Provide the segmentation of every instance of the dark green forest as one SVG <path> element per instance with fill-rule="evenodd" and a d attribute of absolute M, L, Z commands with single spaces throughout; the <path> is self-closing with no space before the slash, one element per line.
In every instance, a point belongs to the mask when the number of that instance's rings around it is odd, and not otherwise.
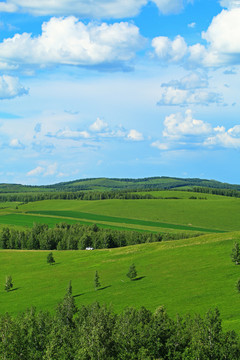
<path fill-rule="evenodd" d="M 54 228 L 49 228 L 47 224 L 41 224 L 35 223 L 31 229 L 23 230 L 16 230 L 11 228 L 5 227 L 0 231 L 0 249 L 16 249 L 39 250 L 83 250 L 87 247 L 93 247 L 94 249 L 113 248 L 150 242 L 155 242 L 182 239 L 199 235 L 201 234 L 181 233 L 152 233 L 133 231 L 125 231 L 100 228 L 95 224 L 89 226 L 77 224 L 57 223 Z"/>
<path fill-rule="evenodd" d="M 208 311 L 204 318 L 197 315 L 173 318 L 169 317 L 165 309 L 161 306 L 153 313 L 142 307 L 140 309 L 128 308 L 119 314 L 115 314 L 112 309 L 95 303 L 87 306 L 76 307 L 71 284 L 71 282 L 63 299 L 58 305 L 54 315 L 47 312 L 37 312 L 34 307 L 15 317 L 6 314 L 0 316 L 0 349 L 1 359 L 8 360 L 116 360 L 155 360 L 159 359 L 180 360 L 200 359 L 217 360 L 235 360 L 240 358 L 240 339 L 234 331 L 226 332 L 222 330 L 220 315 L 218 309 Z M 7 294 L 11 297 L 11 291 Z"/>

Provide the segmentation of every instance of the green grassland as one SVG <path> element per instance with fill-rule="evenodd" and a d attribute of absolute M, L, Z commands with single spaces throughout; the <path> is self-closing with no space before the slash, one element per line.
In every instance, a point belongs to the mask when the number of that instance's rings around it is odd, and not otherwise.
<path fill-rule="evenodd" d="M 91 214 L 109 217 L 140 220 L 144 222 L 154 222 L 167 224 L 166 229 L 171 225 L 180 225 L 183 227 L 192 227 L 213 230 L 231 231 L 240 230 L 240 220 L 239 216 L 240 210 L 240 199 L 222 197 L 222 201 L 219 198 L 210 200 L 171 199 L 137 200 L 119 200 L 115 199 L 111 200 L 95 201 L 59 200 L 49 200 L 31 203 L 19 207 L 19 211 L 24 212 L 34 212 L 34 214 L 51 211 L 52 216 L 56 211 L 61 211 L 61 214 L 69 217 L 69 212 L 75 212 L 75 216 L 79 213 Z M 92 222 L 96 222 L 95 218 Z M 82 221 L 85 218 L 81 217 Z"/>
<path fill-rule="evenodd" d="M 57 265 L 47 265 L 46 258 L 49 251 L 24 251 L 4 250 L 0 251 L 0 313 L 8 312 L 15 314 L 33 305 L 42 310 L 53 310 L 64 295 L 68 282 L 72 279 L 73 291 L 77 305 L 88 304 L 97 301 L 111 305 L 117 313 L 127 306 L 139 307 L 143 305 L 152 310 L 161 305 L 165 306 L 171 315 L 191 313 L 203 314 L 209 309 L 217 306 L 220 310 L 225 329 L 234 329 L 240 331 L 240 297 L 235 288 L 236 281 L 240 278 L 240 266 L 236 266 L 231 260 L 230 255 L 234 241 L 240 240 L 240 199 L 230 197 L 179 191 L 165 191 L 152 192 L 158 199 L 118 200 L 119 199 L 90 201 L 76 200 L 47 200 L 28 203 L 0 203 L 0 228 L 4 226 L 13 226 L 17 228 L 31 227 L 35 223 L 47 223 L 50 227 L 59 222 L 78 223 L 90 225 L 95 223 L 99 226 L 115 229 L 160 232 L 186 232 L 194 234 L 200 232 L 206 234 L 196 238 L 167 242 L 137 245 L 123 248 L 88 251 L 53 251 Z M 134 262 L 137 268 L 139 279 L 131 282 L 126 276 L 129 266 Z M 3 290 L 6 275 L 12 275 L 15 290 L 7 293 Z M 102 289 L 94 291 L 94 274 L 97 269 L 99 273 Z M 190 199 L 193 195 L 198 199 Z"/>
<path fill-rule="evenodd" d="M 49 265 L 46 261 L 48 251 L 0 251 L 0 285 L 0 312 L 15 314 L 33 305 L 40 309 L 53 311 L 65 293 L 69 280 L 72 280 L 73 292 L 77 305 L 91 303 L 95 301 L 113 306 L 114 311 L 118 312 L 127 306 L 139 307 L 143 305 L 152 311 L 163 304 L 171 315 L 191 313 L 198 313 L 203 314 L 210 308 L 219 308 L 225 329 L 231 329 L 240 330 L 240 296 L 235 287 L 236 282 L 240 277 L 240 267 L 235 265 L 231 260 L 230 255 L 234 241 L 240 239 L 240 232 L 233 233 L 213 234 L 187 240 L 137 245 L 123 248 L 92 251 L 53 251 L 56 265 Z M 129 266 L 134 262 L 138 272 L 138 281 L 130 281 L 126 276 Z M 3 289 L 6 275 L 12 275 L 14 286 L 13 291 L 6 293 Z M 96 270 L 100 273 L 101 290 L 94 291 L 94 275 Z"/>
<path fill-rule="evenodd" d="M 190 198 L 197 193 L 179 191 L 159 191 L 154 194 L 164 198 L 154 199 L 122 200 L 118 199 L 86 201 L 82 200 L 50 200 L 38 201 L 26 204 L 10 203 L 0 203 L 0 226 L 4 225 L 25 226 L 32 226 L 34 222 L 46 223 L 52 226 L 56 223 L 64 221 L 71 223 L 78 222 L 82 224 L 91 224 L 95 223 L 100 226 L 105 227 L 123 229 L 129 229 L 141 231 L 166 232 L 186 231 L 189 232 L 214 232 L 233 231 L 240 230 L 240 199 L 230 197 L 214 195 L 207 195 L 202 198 L 202 194 L 198 194 L 197 200 Z M 176 200 L 172 197 L 178 197 Z"/>

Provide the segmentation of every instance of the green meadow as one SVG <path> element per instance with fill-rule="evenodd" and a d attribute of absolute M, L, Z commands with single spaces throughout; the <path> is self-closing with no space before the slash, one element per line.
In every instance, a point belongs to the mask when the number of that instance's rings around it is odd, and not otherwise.
<path fill-rule="evenodd" d="M 57 304 L 63 297 L 69 281 L 72 280 L 73 292 L 77 305 L 91 303 L 95 301 L 111 305 L 115 311 L 119 312 L 127 306 L 139 307 L 144 306 L 152 310 L 163 304 L 171 315 L 191 313 L 197 313 L 204 314 L 210 308 L 218 307 L 221 313 L 224 328 L 240 330 L 240 296 L 235 287 L 236 282 L 240 276 L 240 267 L 235 265 L 231 260 L 230 254 L 234 241 L 240 238 L 240 232 L 206 235 L 192 239 L 167 242 L 137 245 L 123 248 L 92 251 L 52 251 L 57 264 L 53 265 L 47 264 L 46 259 L 49 251 L 0 251 L 0 282 L 2 286 L 0 293 L 0 305 L 1 313 L 8 312 L 13 314 L 35 305 L 37 309 L 54 311 Z M 135 263 L 138 274 L 137 280 L 131 281 L 125 276 L 131 263 Z M 5 276 L 10 274 L 13 277 L 14 290 L 8 293 L 3 290 L 4 286 Z M 94 276 L 96 269 L 100 277 L 101 288 L 95 292 L 94 285 Z"/>
<path fill-rule="evenodd" d="M 34 223 L 46 223 L 51 227 L 60 222 L 77 223 L 88 225 L 95 224 L 101 227 L 125 230 L 164 232 L 202 233 L 203 235 L 196 238 L 158 243 L 137 245 L 123 248 L 86 251 L 52 251 L 57 264 L 50 266 L 46 261 L 48 251 L 26 251 L 4 250 L 0 251 L 0 311 L 15 314 L 31 306 L 35 306 L 39 309 L 53 311 L 64 295 L 68 282 L 72 279 L 73 291 L 77 305 L 90 303 L 97 301 L 111 305 L 115 311 L 119 312 L 127 306 L 139 307 L 143 305 L 152 311 L 161 305 L 165 306 L 170 315 L 193 313 L 204 314 L 210 308 L 218 307 L 221 313 L 224 328 L 240 330 L 240 296 L 237 292 L 235 285 L 240 276 L 240 266 L 236 266 L 231 260 L 230 253 L 235 240 L 240 240 L 240 199 L 229 197 L 178 191 L 165 191 L 152 192 L 158 199 L 118 200 L 119 199 L 90 201 L 76 200 L 48 200 L 26 203 L 0 203 L 0 227 L 8 226 L 18 228 L 32 227 Z M 126 276 L 129 266 L 134 262 L 138 272 L 138 280 L 130 281 Z M 6 275 L 11 275 L 13 279 L 14 289 L 8 293 L 3 290 Z M 94 275 L 97 269 L 100 275 L 101 289 L 94 291 Z"/>
<path fill-rule="evenodd" d="M 150 230 L 161 231 L 161 228 L 172 230 L 204 231 L 233 231 L 240 230 L 240 199 L 228 197 L 212 195 L 207 195 L 206 199 L 191 199 L 187 198 L 177 199 L 152 199 L 122 200 L 118 199 L 106 200 L 85 201 L 79 200 L 47 200 L 34 202 L 18 206 L 18 210 L 9 207 L 9 210 L 3 209 L 0 214 L 14 214 L 34 216 L 34 221 L 36 221 L 35 217 L 40 216 L 60 218 L 70 221 L 71 220 L 86 221 L 89 223 L 96 223 L 115 226 L 136 228 L 140 226 L 142 230 Z M 0 216 L 0 223 L 2 224 L 8 219 Z M 175 192 L 169 191 L 169 197 Z M 167 193 L 165 190 L 165 197 Z"/>

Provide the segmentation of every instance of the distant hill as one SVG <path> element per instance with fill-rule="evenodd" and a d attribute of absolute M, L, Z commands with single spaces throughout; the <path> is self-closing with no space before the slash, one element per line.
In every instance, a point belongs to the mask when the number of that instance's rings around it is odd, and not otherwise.
<path fill-rule="evenodd" d="M 134 179 L 126 178 L 94 178 L 82 179 L 45 186 L 34 186 L 15 184 L 5 184 L 7 183 L 0 184 L 0 193 L 28 193 L 45 192 L 68 191 L 79 191 L 94 190 L 98 191 L 121 190 L 139 190 L 137 189 L 147 190 L 180 189 L 191 189 L 194 187 L 203 187 L 219 189 L 240 190 L 240 185 L 235 185 L 212 180 L 193 178 L 178 178 L 161 176 L 163 177 L 154 177 Z"/>

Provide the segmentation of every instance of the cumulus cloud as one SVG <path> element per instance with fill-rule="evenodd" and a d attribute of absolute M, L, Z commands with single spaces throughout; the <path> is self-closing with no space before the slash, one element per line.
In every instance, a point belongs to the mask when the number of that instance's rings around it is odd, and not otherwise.
<path fill-rule="evenodd" d="M 99 118 L 97 118 L 97 119 L 94 123 L 89 126 L 91 127 L 89 127 L 91 131 L 95 132 L 99 132 L 103 130 L 106 130 L 108 127 L 108 123 L 105 122 Z"/>
<path fill-rule="evenodd" d="M 194 119 L 192 112 L 189 108 L 183 116 L 182 113 L 172 114 L 166 117 L 164 121 L 164 125 L 163 136 L 170 139 L 178 139 L 182 137 L 191 136 L 199 136 L 209 134 L 211 131 L 211 125 L 201 120 Z"/>
<path fill-rule="evenodd" d="M 215 133 L 205 139 L 207 140 L 204 141 L 204 145 L 210 147 L 216 147 L 233 148 L 237 149 L 240 148 L 240 125 L 237 125 L 227 130 L 222 126 L 223 127 L 218 127 L 214 128 Z"/>
<path fill-rule="evenodd" d="M 162 94 L 160 99 L 157 104 L 161 106 L 161 105 L 176 106 L 201 105 L 203 105 L 207 106 L 212 103 L 218 103 L 216 104 L 222 103 L 222 98 L 218 93 L 205 91 L 203 90 L 199 90 L 193 91 L 183 90 L 171 87 L 166 87 L 168 88 L 165 88 Z"/>
<path fill-rule="evenodd" d="M 14 98 L 18 96 L 22 96 L 23 95 L 28 94 L 28 89 L 24 88 L 24 86 L 22 85 L 17 77 L 8 76 L 6 75 L 2 75 L 4 76 L 0 76 L 0 99 L 9 99 Z"/>
<path fill-rule="evenodd" d="M 41 2 L 38 0 L 8 0 L 5 2 L 0 2 L 0 11 L 7 12 L 13 12 L 18 11 L 31 13 L 35 15 L 71 15 L 75 14 L 82 17 L 109 18 L 119 18 L 136 16 L 140 12 L 141 8 L 151 2 L 155 3 L 161 13 L 166 14 L 179 12 L 187 2 L 191 2 L 191 0 L 129 0 L 125 1 L 121 0 L 106 0 L 102 1 L 96 0 L 50 0 L 41 0 Z"/>
<path fill-rule="evenodd" d="M 218 104 L 222 102 L 222 97 L 219 93 L 211 92 L 204 88 L 208 87 L 208 81 L 206 76 L 201 75 L 198 73 L 192 73 L 179 80 L 174 80 L 167 83 L 163 83 L 161 86 L 163 90 L 160 99 L 157 104 L 159 105 L 178 106 L 185 106 L 193 104 L 196 105 L 203 105 L 207 106 L 211 103 L 218 103 Z"/>
<path fill-rule="evenodd" d="M 206 41 L 207 44 L 199 43 L 188 46 L 183 38 L 179 34 L 173 41 L 167 37 L 157 37 L 152 40 L 152 45 L 154 49 L 155 56 L 162 62 L 183 63 L 188 66 L 197 67 L 216 67 L 227 66 L 236 64 L 240 64 L 240 6 L 234 5 L 229 6 L 230 10 L 224 10 L 216 16 L 213 19 L 206 32 L 202 32 L 202 39 Z"/>
<path fill-rule="evenodd" d="M 152 41 L 152 45 L 155 51 L 156 56 L 161 60 L 164 61 L 168 61 L 173 63 L 178 62 L 184 58 L 187 53 L 188 49 L 187 45 L 184 39 L 184 38 L 179 35 L 172 41 L 167 37 L 163 36 L 155 37 Z"/>
<path fill-rule="evenodd" d="M 224 126 L 220 125 L 213 127 L 208 123 L 202 120 L 198 120 L 194 118 L 191 110 L 187 110 L 184 114 L 180 113 L 175 113 L 165 117 L 164 124 L 164 128 L 162 132 L 162 138 L 160 141 L 159 139 L 151 143 L 151 146 L 163 151 L 177 149 L 206 149 L 227 148 L 240 149 L 240 125 L 235 125 L 227 130 Z"/>
<path fill-rule="evenodd" d="M 0 61 L 6 62 L 11 65 L 22 64 L 45 66 L 53 64 L 64 64 L 80 66 L 94 66 L 104 64 L 124 63 L 132 59 L 135 55 L 136 51 L 142 47 L 144 41 L 139 32 L 139 28 L 133 24 L 125 22 L 110 24 L 103 23 L 99 25 L 94 23 L 85 24 L 73 16 L 65 18 L 52 18 L 47 22 L 42 25 L 42 34 L 35 37 L 28 33 L 19 34 L 15 34 L 13 38 L 5 39 L 0 45 Z"/>
<path fill-rule="evenodd" d="M 134 129 L 131 129 L 128 134 L 127 137 L 129 139 L 135 141 L 139 141 L 143 140 L 143 136 L 142 133 L 141 133 Z"/>
<path fill-rule="evenodd" d="M 25 147 L 19 140 L 15 138 L 16 139 L 12 139 L 9 144 L 10 147 L 16 149 L 24 149 Z"/>
<path fill-rule="evenodd" d="M 191 90 L 200 88 L 204 88 L 208 87 L 208 79 L 206 75 L 205 74 L 201 74 L 197 72 L 193 72 L 188 74 L 179 80 L 173 80 L 168 83 L 164 83 L 163 82 L 162 87 L 172 87 L 183 90 Z"/>

